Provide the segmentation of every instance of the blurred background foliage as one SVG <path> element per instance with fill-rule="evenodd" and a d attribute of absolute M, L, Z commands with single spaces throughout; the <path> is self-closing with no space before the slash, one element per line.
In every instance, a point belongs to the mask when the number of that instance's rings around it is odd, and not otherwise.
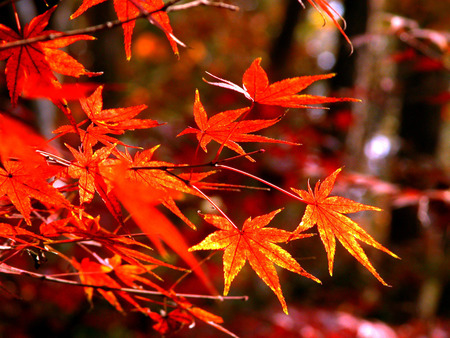
<path fill-rule="evenodd" d="M 288 244 L 287 248 L 305 269 L 322 280 L 324 285 L 317 285 L 284 271 L 278 271 L 292 317 L 284 317 L 275 297 L 250 269 L 244 269 L 233 283 L 232 293 L 250 295 L 250 302 L 198 303 L 224 317 L 227 328 L 239 335 L 268 337 L 280 334 L 295 337 L 324 337 L 333 333 L 361 337 L 408 337 L 421 334 L 437 337 L 448 337 L 450 292 L 449 275 L 449 207 L 450 135 L 448 94 L 450 61 L 448 24 L 449 2 L 437 0 L 386 0 L 330 1 L 330 5 L 347 20 L 347 33 L 354 45 L 354 53 L 335 27 L 306 2 L 304 10 L 296 0 L 238 0 L 229 2 L 241 7 L 239 13 L 205 6 L 169 14 L 174 34 L 189 46 L 181 50 L 179 60 L 173 54 L 163 33 L 144 20 L 138 20 L 133 38 L 131 61 L 125 61 L 121 28 L 96 33 L 97 41 L 76 43 L 68 51 L 91 71 L 104 71 L 104 75 L 93 80 L 105 83 L 104 108 L 145 104 L 150 107 L 140 115 L 168 123 L 161 127 L 126 134 L 124 142 L 146 148 L 161 144 L 156 157 L 176 163 L 193 162 L 196 140 L 191 136 L 175 137 L 187 126 L 194 126 L 192 111 L 194 92 L 197 87 L 208 115 L 248 105 L 245 99 L 233 92 L 208 85 L 201 79 L 208 76 L 205 71 L 240 84 L 243 73 L 255 58 L 260 57 L 271 82 L 288 77 L 336 72 L 336 78 L 315 84 L 308 92 L 321 95 L 357 97 L 363 102 L 335 104 L 329 110 L 290 109 L 282 121 L 264 135 L 303 144 L 297 147 L 268 144 L 264 155 L 258 156 L 256 165 L 242 160 L 239 167 L 283 187 L 305 188 L 308 180 L 322 179 L 337 167 L 346 166 L 334 193 L 383 208 L 383 213 L 360 213 L 354 217 L 381 243 L 403 258 L 398 261 L 368 248 L 368 255 L 381 275 L 393 287 L 385 288 L 338 245 L 333 279 L 327 275 L 326 257 L 318 236 Z M 33 336 L 45 331 L 51 336 L 69 332 L 74 336 L 140 337 L 150 335 L 151 323 L 135 313 L 125 318 L 98 298 L 92 310 L 83 298 L 82 291 L 74 287 L 2 280 L 5 300 L 0 305 L 0 332 L 9 336 Z M 299 224 L 303 210 L 301 205 L 274 191 L 208 192 L 236 222 L 285 206 L 285 211 L 275 218 L 274 225 L 291 231 Z M 2 109 L 25 120 L 46 135 L 65 120 L 48 102 L 25 102 L 29 109 L 10 107 L 2 74 Z M 68 18 L 81 2 L 64 0 L 52 20 L 52 29 L 65 30 L 98 24 L 115 18 L 111 2 L 102 3 L 71 22 Z M 187 216 L 200 226 L 196 233 L 179 224 L 190 244 L 196 244 L 213 229 L 197 217 L 197 210 L 210 211 L 209 206 L 190 196 L 179 202 Z M 40 1 L 17 1 L 21 19 L 27 21 L 47 7 Z M 205 263 L 219 290 L 223 282 L 221 255 L 217 254 Z M 227 173 L 219 173 L 214 177 L 218 181 L 254 186 L 256 182 Z M 283 109 L 260 106 L 251 118 L 273 118 L 285 113 Z M 199 293 L 197 282 L 193 276 L 182 282 L 178 291 Z M 183 329 L 179 336 L 216 335 L 210 328 L 200 327 L 193 330 Z M 1 22 L 13 27 L 10 5 L 1 6 Z M 210 161 L 217 147 L 211 145 L 208 154 L 201 154 L 196 161 Z M 84 118 L 80 106 L 72 101 L 71 108 L 78 119 Z M 258 148 L 250 143 L 245 149 L 250 151 Z M 72 297 L 65 297 L 68 287 Z"/>

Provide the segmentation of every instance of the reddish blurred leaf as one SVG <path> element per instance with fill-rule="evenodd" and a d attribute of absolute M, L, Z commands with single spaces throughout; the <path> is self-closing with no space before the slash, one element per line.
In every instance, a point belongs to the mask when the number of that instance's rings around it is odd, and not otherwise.
<path fill-rule="evenodd" d="M 339 30 L 342 35 L 349 44 L 351 48 L 351 53 L 353 53 L 353 46 L 350 40 L 346 34 L 345 34 L 344 30 L 346 27 L 346 23 L 344 19 L 328 2 L 329 1 L 321 0 L 308 0 L 309 3 L 323 16 L 323 12 L 332 20 L 334 24 Z M 337 22 L 336 17 L 337 17 L 343 21 L 344 27 L 342 28 L 340 24 Z M 304 7 L 302 0 L 299 0 L 300 4 Z"/>
<path fill-rule="evenodd" d="M 283 311 L 287 314 L 287 306 L 282 293 L 277 273 L 273 264 L 276 264 L 286 269 L 301 275 L 312 279 L 320 283 L 318 279 L 305 271 L 292 257 L 289 253 L 273 243 L 280 243 L 287 242 L 292 235 L 292 233 L 280 229 L 272 228 L 264 228 L 282 208 L 268 214 L 257 217 L 253 219 L 249 218 L 245 221 L 242 230 L 238 229 L 222 216 L 212 215 L 208 214 L 203 216 L 206 221 L 219 229 L 221 229 L 211 234 L 200 243 L 190 248 L 189 251 L 200 250 L 224 250 L 223 262 L 224 266 L 224 276 L 225 282 L 224 291 L 224 295 L 228 294 L 231 283 L 242 268 L 247 260 L 258 275 L 272 290 L 277 296 L 283 308 Z M 308 237 L 311 235 L 294 235 L 296 239 Z"/>
<path fill-rule="evenodd" d="M 149 317 L 156 322 L 152 327 L 163 336 L 176 333 L 186 325 L 190 326 L 194 324 L 194 320 L 190 314 L 184 310 L 177 307 L 176 309 L 168 313 L 163 312 L 160 314 L 153 312 L 149 313 Z"/>
<path fill-rule="evenodd" d="M 294 233 L 300 233 L 312 227 L 317 224 L 318 230 L 328 256 L 329 273 L 332 275 L 335 252 L 335 237 L 339 240 L 348 252 L 352 255 L 384 285 L 388 285 L 379 275 L 356 240 L 360 240 L 399 259 L 399 257 L 384 247 L 376 241 L 353 221 L 343 214 L 367 210 L 382 211 L 379 208 L 355 202 L 346 198 L 335 196 L 329 197 L 334 185 L 337 176 L 342 169 L 338 169 L 322 182 L 317 182 L 313 192 L 308 182 L 308 191 L 290 188 L 295 192 L 308 204 L 301 222 Z"/>
<path fill-rule="evenodd" d="M 124 206 L 130 213 L 136 223 L 161 252 L 165 250 L 160 243 L 161 241 L 165 243 L 184 260 L 199 277 L 211 293 L 215 293 L 215 289 L 212 285 L 208 277 L 206 276 L 194 255 L 188 252 L 188 247 L 183 236 L 177 228 L 159 211 L 155 207 L 163 197 L 164 193 L 160 190 L 154 189 L 137 182 L 135 182 L 122 178 L 122 180 L 118 179 L 115 180 L 115 185 L 116 194 Z"/>

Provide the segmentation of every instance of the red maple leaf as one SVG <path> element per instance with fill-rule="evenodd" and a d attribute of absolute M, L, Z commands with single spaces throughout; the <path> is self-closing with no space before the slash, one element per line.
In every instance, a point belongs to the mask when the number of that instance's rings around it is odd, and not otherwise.
<path fill-rule="evenodd" d="M 282 208 L 269 213 L 252 219 L 248 218 L 241 229 L 239 229 L 222 216 L 208 214 L 203 216 L 206 221 L 211 224 L 220 229 L 206 237 L 203 241 L 189 249 L 189 251 L 200 250 L 224 250 L 223 262 L 224 266 L 224 279 L 225 281 L 224 292 L 225 297 L 228 294 L 231 283 L 236 276 L 243 267 L 247 260 L 253 269 L 258 275 L 272 290 L 278 298 L 283 308 L 283 310 L 287 315 L 287 306 L 282 293 L 277 273 L 273 264 L 277 264 L 279 266 L 301 275 L 312 279 L 320 283 L 318 279 L 305 271 L 289 253 L 273 243 L 285 243 L 293 234 L 287 231 L 279 229 L 265 227 Z M 308 237 L 311 235 L 294 235 L 296 239 Z"/>
<path fill-rule="evenodd" d="M 119 20 L 126 21 L 136 17 L 144 11 L 150 12 L 150 13 L 163 8 L 164 4 L 162 0 L 114 0 L 114 8 Z M 166 12 L 158 11 L 148 17 L 149 21 L 165 32 L 170 43 L 174 53 L 178 55 L 178 50 L 177 43 L 181 43 L 175 37 Z M 122 24 L 122 26 L 124 33 L 124 41 L 126 56 L 128 60 L 131 58 L 131 40 L 136 20 L 132 20 Z M 72 14 L 70 18 L 73 19 L 84 13 L 87 9 L 107 0 L 83 0 L 82 4 L 75 13 Z"/>
<path fill-rule="evenodd" d="M 265 120 L 247 120 L 235 121 L 250 111 L 250 107 L 234 110 L 227 111 L 219 113 L 208 119 L 206 112 L 200 100 L 198 91 L 196 91 L 194 106 L 194 115 L 195 121 L 199 129 L 188 127 L 176 136 L 184 135 L 190 133 L 195 133 L 202 149 L 207 152 L 206 146 L 213 140 L 225 146 L 241 155 L 246 153 L 237 142 L 257 142 L 280 143 L 295 145 L 299 144 L 286 141 L 278 140 L 258 135 L 248 134 L 271 126 L 278 122 L 280 118 Z"/>
<path fill-rule="evenodd" d="M 230 89 L 241 93 L 251 101 L 266 105 L 274 105 L 283 107 L 302 108 L 315 108 L 310 105 L 346 101 L 360 101 L 352 98 L 337 98 L 303 94 L 299 95 L 298 93 L 306 88 L 316 81 L 333 77 L 336 74 L 329 74 L 310 76 L 306 76 L 291 78 L 276 82 L 269 85 L 268 75 L 260 65 L 262 59 L 257 57 L 243 75 L 243 86 L 241 87 L 229 81 L 220 78 L 208 73 L 208 74 L 221 81 L 219 82 L 212 82 L 206 81 L 207 83 L 221 87 Z"/>
<path fill-rule="evenodd" d="M 387 285 L 374 268 L 363 250 L 356 240 L 362 241 L 399 259 L 399 257 L 384 247 L 372 238 L 366 231 L 359 227 L 357 223 L 343 214 L 348 213 L 352 213 L 367 210 L 371 210 L 380 211 L 381 209 L 371 206 L 362 204 L 343 197 L 335 196 L 329 196 L 333 188 L 337 176 L 342 169 L 338 169 L 322 182 L 317 182 L 313 192 L 308 182 L 308 191 L 290 188 L 301 197 L 304 202 L 308 204 L 300 224 L 294 233 L 300 233 L 312 227 L 317 224 L 319 234 L 327 252 L 329 271 L 330 275 L 332 275 L 336 244 L 335 237 L 339 240 L 348 252 L 352 255 L 383 284 Z"/>
<path fill-rule="evenodd" d="M 0 60 L 8 59 L 5 70 L 8 89 L 11 97 L 11 102 L 16 105 L 18 97 L 24 88 L 26 81 L 31 78 L 35 82 L 43 82 L 45 86 L 59 87 L 59 83 L 52 71 L 65 75 L 77 77 L 84 75 L 92 76 L 98 74 L 89 72 L 77 61 L 65 52 L 58 49 L 65 47 L 79 40 L 93 40 L 94 37 L 86 35 L 79 35 L 57 38 L 53 40 L 32 43 L 5 49 L 1 49 L 1 44 L 12 42 L 58 33 L 60 32 L 48 30 L 44 31 L 51 16 L 57 7 L 56 6 L 40 15 L 35 17 L 18 33 L 4 25 L 0 24 Z M 64 108 L 66 102 L 55 103 L 66 112 Z"/>
<path fill-rule="evenodd" d="M 185 326 L 189 326 L 194 324 L 194 319 L 189 313 L 184 310 L 180 308 L 176 308 L 176 309 L 167 313 L 165 311 L 161 311 L 161 313 L 151 312 L 147 315 L 156 323 L 151 327 L 162 335 L 167 335 L 176 333 L 180 330 Z"/>

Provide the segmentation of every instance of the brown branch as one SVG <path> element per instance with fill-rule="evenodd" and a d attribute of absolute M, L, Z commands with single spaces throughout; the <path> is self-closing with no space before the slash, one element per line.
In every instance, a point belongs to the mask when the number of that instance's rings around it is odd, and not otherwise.
<path fill-rule="evenodd" d="M 103 285 L 94 285 L 81 283 L 76 281 L 59 278 L 24 270 L 13 267 L 3 263 L 0 263 L 0 273 L 25 276 L 42 280 L 52 282 L 71 285 L 81 287 L 91 287 L 97 289 L 112 291 L 119 291 L 131 293 L 144 295 L 165 296 L 162 292 L 148 290 L 129 288 L 119 288 L 111 287 Z M 248 300 L 248 296 L 226 296 L 216 295 L 218 296 L 208 295 L 187 294 L 181 293 L 174 293 L 175 296 L 179 297 L 192 298 L 211 299 L 223 301 L 224 300 Z"/>
<path fill-rule="evenodd" d="M 234 10 L 238 7 L 219 2 L 214 2 L 207 0 L 196 0 L 189 3 L 177 6 L 173 6 L 181 0 L 173 0 L 168 2 L 163 6 L 150 12 L 146 11 L 141 13 L 135 17 L 124 20 L 116 20 L 110 21 L 97 25 L 84 28 L 71 30 L 63 32 L 52 33 L 31 38 L 0 44 L 0 51 L 12 48 L 39 42 L 42 42 L 70 36 L 85 34 L 90 34 L 105 30 L 114 28 L 126 23 L 139 19 L 147 17 L 158 12 L 164 11 L 165 12 L 182 10 L 202 5 L 205 6 L 219 7 Z"/>
<path fill-rule="evenodd" d="M 184 4 L 183 4 L 171 6 L 165 11 L 168 12 L 182 10 L 193 8 L 193 7 L 204 6 L 216 7 L 225 9 L 233 11 L 239 11 L 240 8 L 237 6 L 221 2 L 212 1 L 208 0 L 197 0 Z"/>

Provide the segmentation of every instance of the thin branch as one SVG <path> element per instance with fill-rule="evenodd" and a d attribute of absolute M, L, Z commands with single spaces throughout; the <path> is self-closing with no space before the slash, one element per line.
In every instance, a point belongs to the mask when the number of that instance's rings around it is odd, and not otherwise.
<path fill-rule="evenodd" d="M 220 207 L 218 207 L 216 203 L 208 196 L 196 186 L 191 184 L 190 186 L 195 190 L 201 194 L 219 213 L 235 228 L 239 230 L 239 229 L 226 214 L 222 211 Z"/>
<path fill-rule="evenodd" d="M 90 34 L 104 30 L 111 29 L 122 25 L 123 24 L 139 19 L 148 17 L 150 15 L 160 12 L 167 12 L 173 6 L 181 0 L 173 0 L 168 2 L 163 6 L 150 12 L 146 11 L 134 17 L 124 20 L 116 20 L 110 21 L 97 25 L 84 28 L 71 30 L 64 32 L 51 33 L 31 38 L 0 44 L 0 51 L 7 49 L 44 41 L 54 40 L 59 38 L 84 34 Z M 189 8 L 202 5 L 227 8 L 224 3 L 223 6 L 218 6 L 216 2 L 204 1 L 192 1 L 196 4 L 188 7 Z M 172 11 L 183 10 L 184 8 L 177 8 L 170 10 Z"/>
<path fill-rule="evenodd" d="M 167 296 L 162 293 L 157 291 L 128 288 L 118 288 L 101 285 L 94 285 L 81 283 L 76 281 L 59 278 L 54 277 L 20 269 L 1 263 L 0 264 L 0 273 L 16 275 L 26 276 L 39 279 L 46 281 L 82 287 L 91 287 L 97 289 L 101 289 L 111 291 L 118 291 L 144 295 Z M 222 301 L 225 300 L 248 300 L 248 296 L 221 296 L 188 294 L 180 293 L 173 294 L 178 297 L 192 298 L 211 299 Z"/>
<path fill-rule="evenodd" d="M 190 9 L 194 7 L 203 6 L 217 7 L 233 11 L 238 11 L 241 9 L 237 6 L 221 2 L 212 1 L 208 0 L 197 0 L 185 4 L 175 5 L 170 7 L 165 11 L 167 12 Z"/>
<path fill-rule="evenodd" d="M 259 177 L 233 167 L 228 166 L 219 164 L 217 164 L 216 167 L 232 171 L 246 176 L 254 179 L 275 189 L 287 195 L 304 203 L 306 202 L 301 198 L 301 197 L 290 192 Z"/>

